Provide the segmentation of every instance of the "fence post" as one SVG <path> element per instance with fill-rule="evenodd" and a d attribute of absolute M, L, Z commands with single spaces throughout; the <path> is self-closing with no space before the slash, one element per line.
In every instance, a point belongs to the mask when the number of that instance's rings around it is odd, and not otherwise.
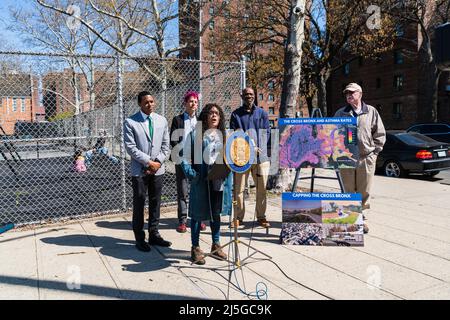
<path fill-rule="evenodd" d="M 119 120 L 120 148 L 121 169 L 122 195 L 122 210 L 125 211 L 127 210 L 126 182 L 125 154 L 124 145 L 124 136 L 123 123 L 126 115 L 125 112 L 123 100 L 123 84 L 122 73 L 123 61 L 122 56 L 118 52 L 116 61 L 117 71 L 117 96 Z"/>
<path fill-rule="evenodd" d="M 241 91 L 246 88 L 246 58 L 243 54 L 241 57 L 241 75 L 240 79 L 241 85 Z"/>
<path fill-rule="evenodd" d="M 167 117 L 166 113 L 167 103 L 167 76 L 166 61 L 165 59 L 161 59 L 162 67 L 162 86 L 161 84 L 163 96 L 162 99 L 162 109 L 161 114 L 165 117 Z"/>

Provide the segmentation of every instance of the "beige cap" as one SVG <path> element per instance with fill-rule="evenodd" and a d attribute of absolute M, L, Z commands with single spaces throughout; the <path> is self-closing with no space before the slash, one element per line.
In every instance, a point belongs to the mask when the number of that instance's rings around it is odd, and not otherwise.
<path fill-rule="evenodd" d="M 344 94 L 346 91 L 357 92 L 355 91 L 362 92 L 362 90 L 361 86 L 360 86 L 356 83 L 349 83 L 345 88 L 343 91 Z"/>

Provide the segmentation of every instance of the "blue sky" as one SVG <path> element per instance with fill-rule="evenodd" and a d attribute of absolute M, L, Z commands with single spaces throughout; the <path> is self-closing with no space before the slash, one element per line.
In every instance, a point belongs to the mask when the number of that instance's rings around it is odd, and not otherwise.
<path fill-rule="evenodd" d="M 30 6 L 31 0 L 20 1 L 14 0 L 0 0 L 0 39 L 7 42 L 11 49 L 26 49 L 22 44 L 20 37 L 18 35 L 8 31 L 7 28 L 8 25 L 11 21 L 9 11 L 9 7 L 19 7 L 26 8 Z"/>
<path fill-rule="evenodd" d="M 0 0 L 0 41 L 7 41 L 7 49 L 20 51 L 38 51 L 32 47 L 28 47 L 24 44 L 20 35 L 7 30 L 8 25 L 12 22 L 10 15 L 10 7 L 20 8 L 27 9 L 31 8 L 34 4 L 36 0 Z M 171 47 L 178 45 L 178 23 L 174 21 L 169 28 L 170 35 L 165 36 L 167 37 L 166 46 Z M 0 46 L 0 50 L 5 50 L 5 46 Z"/>

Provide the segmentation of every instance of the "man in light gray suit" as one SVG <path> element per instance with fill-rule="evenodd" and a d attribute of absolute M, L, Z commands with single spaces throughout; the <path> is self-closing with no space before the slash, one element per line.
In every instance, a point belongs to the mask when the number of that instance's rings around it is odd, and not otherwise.
<path fill-rule="evenodd" d="M 146 252 L 150 251 L 150 245 L 157 245 L 167 247 L 171 246 L 171 242 L 164 240 L 159 233 L 158 228 L 160 216 L 160 210 L 161 198 L 165 168 L 164 162 L 167 160 L 170 152 L 170 140 L 168 130 L 168 124 L 166 118 L 154 112 L 155 106 L 155 100 L 148 91 L 143 91 L 138 94 L 138 103 L 141 110 L 124 121 L 124 137 L 125 147 L 128 153 L 131 157 L 131 169 L 133 193 L 133 215 L 132 224 L 138 250 Z M 145 242 L 144 221 L 144 208 L 147 193 L 149 198 L 149 221 L 148 226 L 149 238 L 148 243 Z"/>

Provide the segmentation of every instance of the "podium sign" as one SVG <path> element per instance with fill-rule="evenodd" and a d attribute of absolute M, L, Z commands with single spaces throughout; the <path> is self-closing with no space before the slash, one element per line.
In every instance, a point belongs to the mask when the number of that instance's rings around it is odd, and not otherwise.
<path fill-rule="evenodd" d="M 234 132 L 228 137 L 226 141 L 225 152 L 225 161 L 227 165 L 233 172 L 240 173 L 244 173 L 250 169 L 252 164 L 256 163 L 256 153 L 255 151 L 256 147 L 254 142 L 246 132 L 239 130 Z"/>

